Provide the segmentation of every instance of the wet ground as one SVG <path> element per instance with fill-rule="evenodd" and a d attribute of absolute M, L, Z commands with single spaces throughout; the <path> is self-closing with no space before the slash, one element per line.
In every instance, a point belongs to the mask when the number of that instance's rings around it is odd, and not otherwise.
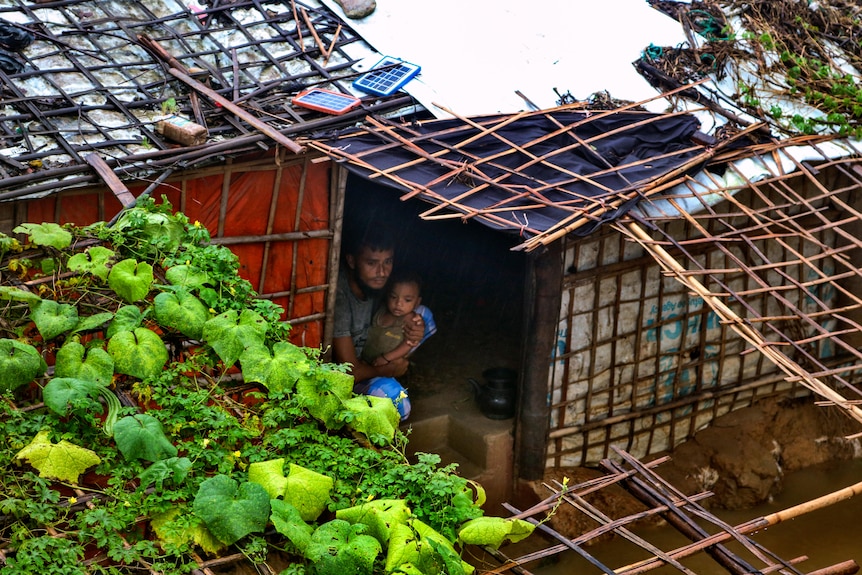
<path fill-rule="evenodd" d="M 782 559 L 792 560 L 807 556 L 806 560 L 794 565 L 799 572 L 806 573 L 850 560 L 862 565 L 862 495 L 802 515 L 790 521 L 778 524 L 751 535 L 755 542 Z M 749 520 L 768 515 L 862 481 L 862 459 L 846 462 L 824 464 L 791 473 L 785 477 L 785 488 L 770 503 L 740 511 L 716 511 L 716 515 L 731 525 L 739 525 Z M 645 552 L 624 541 L 617 540 L 588 547 L 589 552 L 614 569 L 646 558 Z M 558 562 L 541 566 L 526 566 L 537 575 L 589 575 L 602 572 L 572 552 L 562 556 Z M 670 550 L 688 543 L 676 530 L 666 526 L 640 528 L 636 532 L 663 550 Z M 726 575 L 727 571 L 702 553 L 681 562 L 699 575 Z M 657 575 L 680 572 L 672 567 L 650 571 Z M 742 547 L 732 542 L 728 547 L 735 553 L 743 553 Z"/>

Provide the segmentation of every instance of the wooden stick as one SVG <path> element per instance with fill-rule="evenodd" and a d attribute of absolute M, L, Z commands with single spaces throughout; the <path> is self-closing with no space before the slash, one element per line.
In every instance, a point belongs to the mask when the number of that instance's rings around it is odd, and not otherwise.
<path fill-rule="evenodd" d="M 298 43 L 302 52 L 304 52 L 304 45 L 302 33 L 299 19 L 295 2 L 295 0 L 291 0 L 290 2 L 294 20 L 298 38 Z"/>
<path fill-rule="evenodd" d="M 336 42 L 339 36 L 342 29 L 342 25 L 340 22 L 332 38 L 330 45 L 325 54 L 325 58 L 323 63 L 324 67 L 327 65 L 331 55 L 336 45 Z"/>
<path fill-rule="evenodd" d="M 171 67 L 169 73 L 203 95 L 225 108 L 262 133 L 266 135 L 289 150 L 297 154 L 302 153 L 305 148 L 282 134 L 276 129 L 262 121 L 231 101 L 223 97 L 209 88 L 193 79 L 183 72 L 175 68 Z"/>
<path fill-rule="evenodd" d="M 93 168 L 125 208 L 134 204 L 136 200 L 134 196 L 116 175 L 107 164 L 97 153 L 94 152 L 87 155 L 85 159 L 89 165 Z"/>
<path fill-rule="evenodd" d="M 317 44 L 318 48 L 322 55 L 326 56 L 326 48 L 312 23 L 308 14 L 304 7 L 299 8 L 305 22 L 309 29 Z"/>

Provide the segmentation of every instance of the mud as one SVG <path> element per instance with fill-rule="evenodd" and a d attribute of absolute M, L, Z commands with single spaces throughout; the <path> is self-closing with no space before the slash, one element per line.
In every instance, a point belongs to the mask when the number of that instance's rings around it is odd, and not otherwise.
<path fill-rule="evenodd" d="M 782 491 L 784 474 L 824 463 L 846 461 L 862 456 L 862 444 L 859 439 L 847 439 L 859 430 L 859 425 L 831 408 L 817 406 L 810 400 L 787 400 L 771 399 L 725 415 L 668 454 L 672 458 L 655 469 L 660 475 L 687 495 L 710 490 L 714 495 L 700 503 L 709 509 L 746 509 L 769 501 Z M 589 502 L 613 518 L 645 511 L 646 507 L 621 488 L 614 487 L 586 496 Z M 552 528 L 572 538 L 596 527 L 594 522 L 570 506 L 561 506 L 549 522 Z M 567 475 L 572 485 L 602 474 L 600 470 L 585 468 L 550 469 L 542 482 L 535 482 L 532 487 L 538 497 L 543 498 L 550 492 L 542 484 L 551 484 Z"/>

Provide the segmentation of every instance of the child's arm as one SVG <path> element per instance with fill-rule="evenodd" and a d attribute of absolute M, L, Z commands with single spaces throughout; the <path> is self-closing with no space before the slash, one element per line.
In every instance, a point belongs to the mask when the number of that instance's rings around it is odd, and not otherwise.
<path fill-rule="evenodd" d="M 374 362 L 375 366 L 385 365 L 397 359 L 403 358 L 407 356 L 413 348 L 415 344 L 404 339 L 397 347 L 377 357 Z"/>

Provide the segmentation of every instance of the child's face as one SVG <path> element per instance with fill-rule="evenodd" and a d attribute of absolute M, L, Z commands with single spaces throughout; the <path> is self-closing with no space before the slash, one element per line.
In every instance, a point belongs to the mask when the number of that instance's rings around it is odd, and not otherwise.
<path fill-rule="evenodd" d="M 390 313 L 396 317 L 401 317 L 411 312 L 420 304 L 421 300 L 419 293 L 419 286 L 412 282 L 401 282 L 393 285 L 387 297 L 387 307 Z"/>

